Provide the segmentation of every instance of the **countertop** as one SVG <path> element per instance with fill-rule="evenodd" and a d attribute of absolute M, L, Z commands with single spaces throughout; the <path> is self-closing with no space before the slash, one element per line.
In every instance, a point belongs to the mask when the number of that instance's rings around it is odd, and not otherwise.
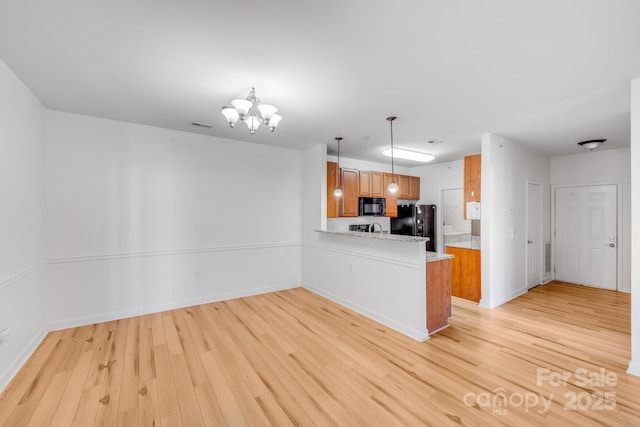
<path fill-rule="evenodd" d="M 427 263 L 431 262 L 435 262 L 454 258 L 454 255 L 450 255 L 450 254 L 427 251 L 426 254 L 426 261 Z"/>
<path fill-rule="evenodd" d="M 457 242 L 445 243 L 447 244 L 444 246 L 449 246 L 459 248 L 475 250 L 479 250 L 481 249 L 480 244 L 480 242 L 476 241 L 465 241 L 463 242 Z"/>
<path fill-rule="evenodd" d="M 378 240 L 382 240 L 402 242 L 427 242 L 431 239 L 427 237 L 422 237 L 401 235 L 384 233 L 371 233 L 367 232 L 347 231 L 337 231 L 315 230 L 317 232 L 326 234 L 343 235 Z"/>

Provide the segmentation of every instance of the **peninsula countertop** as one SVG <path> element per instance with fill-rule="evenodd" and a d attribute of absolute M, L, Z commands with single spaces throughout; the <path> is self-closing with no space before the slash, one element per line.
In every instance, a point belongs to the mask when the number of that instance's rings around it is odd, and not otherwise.
<path fill-rule="evenodd" d="M 479 241 L 466 241 L 462 242 L 456 242 L 446 243 L 445 246 L 455 247 L 458 248 L 476 250 L 480 250 L 481 246 Z"/>
<path fill-rule="evenodd" d="M 441 261 L 454 258 L 454 255 L 443 253 L 442 253 L 427 251 L 426 254 L 426 261 L 427 263 Z"/>
<path fill-rule="evenodd" d="M 335 231 L 319 230 L 315 230 L 316 232 L 328 234 L 339 235 L 352 236 L 362 238 L 380 240 L 394 241 L 401 242 L 426 242 L 430 241 L 430 238 L 426 237 L 411 236 L 394 234 L 384 233 L 376 233 L 353 231 Z"/>

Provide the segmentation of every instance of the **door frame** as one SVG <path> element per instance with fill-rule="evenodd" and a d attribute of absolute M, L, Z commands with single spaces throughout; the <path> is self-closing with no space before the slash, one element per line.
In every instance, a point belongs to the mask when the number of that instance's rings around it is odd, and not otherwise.
<path fill-rule="evenodd" d="M 532 180 L 527 179 L 525 183 L 526 205 L 525 210 L 526 236 L 528 239 L 529 231 L 529 185 L 531 184 L 538 187 L 539 199 L 539 208 L 537 214 L 537 220 L 540 232 L 540 236 L 544 241 L 543 218 L 543 187 L 542 183 Z M 539 247 L 538 283 L 538 285 L 544 283 L 544 251 L 545 243 L 543 240 Z M 531 289 L 528 283 L 528 274 L 529 246 L 526 240 L 525 243 L 526 262 L 525 273 L 525 279 L 527 282 L 527 290 Z"/>
<path fill-rule="evenodd" d="M 438 210 L 442 213 L 436 212 L 436 228 L 437 226 L 436 235 L 438 236 L 439 242 L 436 249 L 440 252 L 444 253 L 446 248 L 444 242 L 443 226 L 444 216 L 444 191 L 463 190 L 463 194 L 462 203 L 464 204 L 464 187 L 454 187 L 452 188 L 442 188 L 440 192 L 440 205 Z"/>
<path fill-rule="evenodd" d="M 564 184 L 552 185 L 551 210 L 551 237 L 552 241 L 551 250 L 551 265 L 552 269 L 551 276 L 555 281 L 556 261 L 556 188 L 565 188 L 588 187 L 606 185 L 613 185 L 616 187 L 617 209 L 617 217 L 616 260 L 616 291 L 620 291 L 623 272 L 622 267 L 623 250 L 622 246 L 623 238 L 623 220 L 622 216 L 623 212 L 622 195 L 622 181 L 605 181 L 601 182 L 596 182 L 569 184 Z"/>

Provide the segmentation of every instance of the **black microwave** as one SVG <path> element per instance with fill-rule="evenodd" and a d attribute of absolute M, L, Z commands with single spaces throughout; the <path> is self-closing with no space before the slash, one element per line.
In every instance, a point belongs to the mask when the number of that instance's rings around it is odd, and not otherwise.
<path fill-rule="evenodd" d="M 386 198 L 359 197 L 359 216 L 386 216 Z"/>

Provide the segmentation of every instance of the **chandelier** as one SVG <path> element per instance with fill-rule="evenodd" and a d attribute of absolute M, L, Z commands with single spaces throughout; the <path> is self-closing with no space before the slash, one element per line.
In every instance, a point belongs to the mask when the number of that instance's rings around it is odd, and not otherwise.
<path fill-rule="evenodd" d="M 260 104 L 260 99 L 256 97 L 255 88 L 252 87 L 250 94 L 246 99 L 235 99 L 231 102 L 232 106 L 224 106 L 221 111 L 230 126 L 234 127 L 243 121 L 249 129 L 251 134 L 254 134 L 261 125 L 273 132 L 282 118 L 280 115 L 276 114 L 277 110 L 275 106 L 264 104 Z"/>

